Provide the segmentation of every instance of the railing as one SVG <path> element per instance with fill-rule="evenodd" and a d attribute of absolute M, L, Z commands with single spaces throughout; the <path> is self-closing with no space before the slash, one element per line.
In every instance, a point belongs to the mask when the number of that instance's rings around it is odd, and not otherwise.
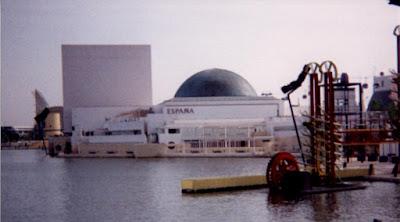
<path fill-rule="evenodd" d="M 241 147 L 191 147 L 190 144 L 176 144 L 174 147 L 168 146 L 165 151 L 166 154 L 238 154 L 242 153 L 251 154 L 266 155 L 271 154 L 272 150 L 269 146 L 263 146 Z"/>

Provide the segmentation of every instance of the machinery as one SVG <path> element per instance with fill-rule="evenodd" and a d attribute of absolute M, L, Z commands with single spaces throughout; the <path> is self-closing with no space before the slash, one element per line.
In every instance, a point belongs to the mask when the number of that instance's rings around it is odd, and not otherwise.
<path fill-rule="evenodd" d="M 312 63 L 305 65 L 297 80 L 294 81 L 287 85 L 282 87 L 282 91 L 287 94 L 302 158 L 301 164 L 304 165 L 304 171 L 300 173 L 300 167 L 298 162 L 292 154 L 285 152 L 278 153 L 272 157 L 267 166 L 266 178 L 270 188 L 280 190 L 289 189 L 307 186 L 332 186 L 336 184 L 337 180 L 336 172 L 337 164 L 337 159 L 341 156 L 343 146 L 365 146 L 391 140 L 391 129 L 381 128 L 367 128 L 367 126 L 371 126 L 362 115 L 362 93 L 363 89 L 361 83 L 349 83 L 347 75 L 342 76 L 341 81 L 339 81 L 337 69 L 334 63 L 330 61 L 325 61 L 320 64 Z M 307 130 L 306 135 L 309 152 L 305 155 L 294 116 L 290 98 L 290 94 L 302 85 L 307 76 L 309 76 L 309 81 L 310 108 L 307 116 L 308 120 L 303 124 Z M 359 110 L 353 111 L 346 110 L 346 101 L 342 105 L 345 109 L 334 109 L 339 100 L 335 96 L 335 92 L 350 90 L 355 91 L 354 87 L 358 87 L 359 97 Z M 356 115 L 356 124 L 351 125 L 348 120 L 350 115 Z"/>
<path fill-rule="evenodd" d="M 309 172 L 309 178 L 318 178 L 311 180 L 330 184 L 335 183 L 336 177 L 335 172 L 336 154 L 339 144 L 338 145 L 339 138 L 335 121 L 334 106 L 334 82 L 337 81 L 337 69 L 333 62 L 329 61 L 325 61 L 320 65 L 316 63 L 312 63 L 305 65 L 297 80 L 287 85 L 282 87 L 282 91 L 287 94 L 295 128 L 299 146 L 302 154 L 302 161 L 305 166 L 306 171 Z M 293 110 L 290 99 L 290 94 L 301 86 L 307 75 L 310 77 L 310 106 L 309 121 L 306 126 L 309 130 L 310 148 L 310 160 L 306 161 L 304 155 L 296 122 L 294 117 Z M 285 185 L 288 175 L 295 175 L 301 170 L 295 157 L 289 153 L 285 152 L 280 152 L 273 156 L 268 165 L 266 175 L 267 182 L 272 189 L 282 189 Z M 318 78 L 317 70 L 322 75 Z M 321 105 L 321 99 L 322 95 L 324 99 Z M 307 167 L 307 162 L 310 164 Z"/>
<path fill-rule="evenodd" d="M 327 186 L 335 185 L 337 180 L 336 173 L 336 159 L 343 153 L 340 149 L 344 147 L 347 151 L 357 149 L 365 154 L 365 147 L 379 147 L 379 143 L 393 142 L 399 139 L 399 116 L 389 119 L 378 119 L 378 124 L 376 124 L 376 120 L 372 118 L 363 117 L 363 108 L 362 98 L 363 88 L 360 83 L 349 83 L 347 74 L 342 76 L 339 81 L 336 65 L 330 61 L 325 61 L 320 64 L 313 62 L 304 66 L 302 71 L 296 80 L 281 88 L 283 92 L 287 94 L 297 138 L 300 149 L 304 171 L 300 173 L 300 168 L 297 160 L 292 154 L 285 152 L 276 153 L 269 162 L 267 167 L 266 176 L 267 182 L 271 189 L 283 190 L 288 188 L 298 189 L 298 187 L 326 185 Z M 310 108 L 307 121 L 302 124 L 307 128 L 307 133 L 309 152 L 308 158 L 306 161 L 293 111 L 290 95 L 292 93 L 302 85 L 307 76 L 309 76 L 309 82 Z M 397 87 L 397 114 L 400 110 L 400 26 L 396 26 L 393 33 L 396 37 L 397 43 L 397 73 L 393 71 L 394 77 L 393 82 Z M 345 94 L 350 91 L 354 91 L 358 86 L 359 100 L 358 110 L 349 110 L 348 98 L 344 97 L 340 102 L 335 96 L 335 92 L 341 91 Z M 397 164 L 393 170 L 396 175 L 399 168 Z M 341 102 L 343 103 L 341 109 L 334 109 Z M 356 116 L 356 118 L 351 118 L 353 123 L 348 122 L 351 116 Z M 389 127 L 387 123 L 392 123 Z"/>

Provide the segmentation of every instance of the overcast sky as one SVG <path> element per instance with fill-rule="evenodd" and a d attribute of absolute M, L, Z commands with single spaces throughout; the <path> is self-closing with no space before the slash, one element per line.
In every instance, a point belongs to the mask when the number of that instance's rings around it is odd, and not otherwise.
<path fill-rule="evenodd" d="M 246 78 L 259 94 L 263 92 L 271 92 L 278 97 L 283 97 L 279 87 L 296 78 L 303 64 L 314 61 L 334 60 L 340 72 L 349 72 L 351 80 L 371 83 L 373 75 L 396 67 L 396 57 L 395 38 L 392 33 L 394 27 L 400 23 L 400 7 L 388 5 L 386 0 L 332 0 L 328 1 L 312 0 L 263 0 L 223 0 L 215 1 L 177 0 L 173 1 L 159 0 L 145 0 L 141 1 L 125 0 L 1 0 L 1 111 L 2 125 L 29 126 L 33 124 L 34 109 L 33 90 L 38 89 L 43 93 L 50 105 L 62 105 L 62 87 L 61 44 L 150 44 L 152 52 L 153 103 L 156 104 L 172 97 L 182 82 L 196 72 L 210 68 L 224 68 L 235 72 Z M 299 91 L 306 92 L 306 86 Z"/>

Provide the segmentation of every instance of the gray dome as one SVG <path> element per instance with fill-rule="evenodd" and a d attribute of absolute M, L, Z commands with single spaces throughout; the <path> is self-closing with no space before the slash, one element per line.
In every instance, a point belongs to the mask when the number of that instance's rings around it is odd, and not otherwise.
<path fill-rule="evenodd" d="M 175 97 L 220 97 L 243 96 L 257 96 L 255 91 L 251 85 L 241 76 L 233 72 L 227 70 L 214 68 L 202 71 L 195 74 L 186 80 L 180 87 L 176 92 Z"/>

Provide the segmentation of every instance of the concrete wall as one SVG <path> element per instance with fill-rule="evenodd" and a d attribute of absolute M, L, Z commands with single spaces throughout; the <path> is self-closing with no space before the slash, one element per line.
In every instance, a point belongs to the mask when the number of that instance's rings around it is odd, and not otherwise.
<path fill-rule="evenodd" d="M 84 107 L 141 106 L 147 106 L 152 104 L 151 69 L 151 54 L 149 45 L 62 45 L 62 52 L 63 85 L 64 107 L 64 132 L 71 133 L 71 112 L 73 108 Z"/>
<path fill-rule="evenodd" d="M 284 115 L 284 101 L 271 97 L 207 97 L 191 98 L 187 98 L 174 98 L 162 103 L 162 112 L 169 117 L 176 119 L 224 119 L 237 118 L 241 119 L 273 117 Z"/>
<path fill-rule="evenodd" d="M 238 119 L 259 118 L 272 117 L 277 116 L 278 109 L 276 105 L 264 105 L 266 104 L 258 105 L 259 104 L 251 105 L 218 105 L 212 104 L 214 105 L 194 106 L 168 106 L 164 108 L 163 113 L 168 117 L 172 119 Z"/>
<path fill-rule="evenodd" d="M 111 120 L 117 115 L 134 110 L 140 108 L 132 106 L 133 107 L 103 107 L 81 108 L 72 108 L 72 118 L 71 122 L 75 129 L 76 133 L 79 133 L 80 130 L 88 131 L 89 130 L 94 130 L 98 129 L 103 128 L 106 122 L 106 119 Z"/>
<path fill-rule="evenodd" d="M 162 145 L 158 144 L 143 144 L 121 143 L 111 143 L 113 144 L 108 143 L 104 144 L 105 143 L 87 144 L 83 143 L 78 145 L 79 147 L 79 156 L 86 157 L 161 157 L 163 154 L 166 147 Z"/>
<path fill-rule="evenodd" d="M 90 136 L 86 137 L 86 138 L 89 143 L 119 143 L 123 142 L 124 143 L 143 143 L 141 144 L 147 143 L 147 139 L 144 133 L 139 135 L 120 135 L 106 136 L 108 135 L 100 136 Z"/>

